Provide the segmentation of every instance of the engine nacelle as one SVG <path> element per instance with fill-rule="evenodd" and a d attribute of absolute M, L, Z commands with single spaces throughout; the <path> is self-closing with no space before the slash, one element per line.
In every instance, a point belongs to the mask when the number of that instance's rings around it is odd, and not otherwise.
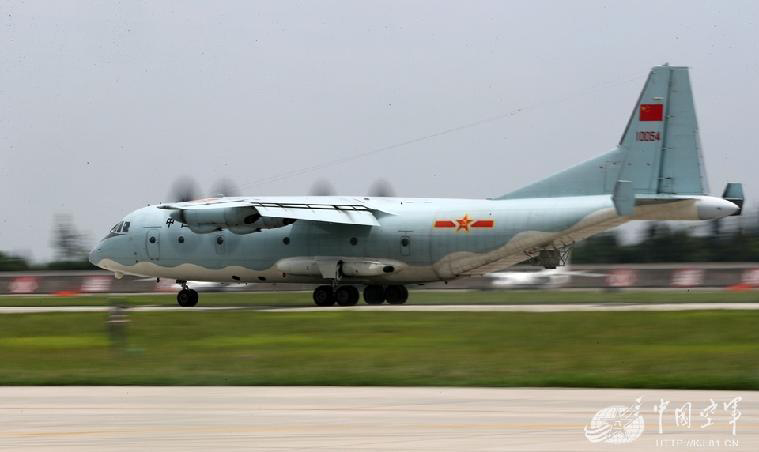
<path fill-rule="evenodd" d="M 236 234 L 247 234 L 266 229 L 280 228 L 294 223 L 295 219 L 283 218 L 262 217 L 254 207 L 230 207 L 226 208 L 178 210 L 171 213 L 173 219 L 186 225 L 195 233 L 209 233 L 221 229 L 227 229 Z"/>

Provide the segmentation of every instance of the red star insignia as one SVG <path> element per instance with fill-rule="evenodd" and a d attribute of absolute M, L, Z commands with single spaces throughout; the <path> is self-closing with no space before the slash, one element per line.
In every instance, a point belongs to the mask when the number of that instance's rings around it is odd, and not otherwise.
<path fill-rule="evenodd" d="M 468 216 L 468 214 L 465 214 L 463 218 L 455 220 L 458 224 L 456 231 L 465 230 L 463 231 L 469 232 L 469 229 L 470 225 L 473 221 Z"/>

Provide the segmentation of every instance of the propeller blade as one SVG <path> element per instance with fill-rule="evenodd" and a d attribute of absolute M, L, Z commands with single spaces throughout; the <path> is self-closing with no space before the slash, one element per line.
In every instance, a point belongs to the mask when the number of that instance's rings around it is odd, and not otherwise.
<path fill-rule="evenodd" d="M 370 187 L 368 191 L 368 195 L 372 197 L 395 197 L 395 191 L 387 180 L 383 179 L 377 179 Z"/>
<path fill-rule="evenodd" d="M 184 202 L 191 201 L 198 198 L 199 191 L 196 181 L 188 176 L 182 176 L 174 181 L 170 193 L 170 198 L 176 202 Z"/>
<path fill-rule="evenodd" d="M 230 197 L 239 196 L 240 192 L 236 184 L 232 180 L 224 178 L 216 181 L 212 188 L 210 195 L 213 196 L 219 196 Z"/>
<path fill-rule="evenodd" d="M 309 194 L 313 196 L 328 196 L 337 195 L 335 190 L 330 182 L 324 179 L 321 179 L 314 182 L 309 193 Z"/>

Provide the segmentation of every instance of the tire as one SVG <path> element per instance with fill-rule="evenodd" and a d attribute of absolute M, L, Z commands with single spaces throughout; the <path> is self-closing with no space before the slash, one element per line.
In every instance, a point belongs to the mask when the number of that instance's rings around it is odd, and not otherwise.
<path fill-rule="evenodd" d="M 402 285 L 398 286 L 402 289 L 402 303 L 406 303 L 408 299 L 409 295 L 408 289 L 404 286 Z"/>
<path fill-rule="evenodd" d="M 313 300 L 317 306 L 326 307 L 334 305 L 335 301 L 335 296 L 331 286 L 323 285 L 316 288 L 313 293 Z"/>
<path fill-rule="evenodd" d="M 190 303 L 189 307 L 193 307 L 197 305 L 199 300 L 199 296 L 198 292 L 192 289 L 188 289 L 188 290 L 190 294 Z"/>
<path fill-rule="evenodd" d="M 352 306 L 356 305 L 359 299 L 359 293 L 357 289 L 353 286 L 341 286 L 336 290 L 335 295 L 335 299 L 338 305 L 343 306 Z"/>
<path fill-rule="evenodd" d="M 187 289 L 183 289 L 178 292 L 177 297 L 177 301 L 180 306 L 185 307 L 191 307 L 196 305 L 198 300 L 197 292 L 193 290 Z M 194 297 L 192 296 L 194 291 Z"/>
<path fill-rule="evenodd" d="M 385 290 L 382 286 L 378 285 L 369 285 L 365 287 L 363 294 L 364 296 L 365 303 L 372 305 L 376 305 L 384 303 L 385 299 Z"/>
<path fill-rule="evenodd" d="M 385 297 L 389 305 L 390 304 L 397 305 L 406 303 L 408 296 L 408 291 L 404 286 L 400 285 L 389 285 L 385 290 Z"/>

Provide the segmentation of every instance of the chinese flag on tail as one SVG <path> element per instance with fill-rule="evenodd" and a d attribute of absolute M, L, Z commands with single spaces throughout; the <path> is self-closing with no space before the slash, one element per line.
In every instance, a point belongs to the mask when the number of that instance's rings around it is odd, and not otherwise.
<path fill-rule="evenodd" d="M 639 117 L 640 121 L 663 121 L 663 104 L 640 104 L 640 115 Z"/>

